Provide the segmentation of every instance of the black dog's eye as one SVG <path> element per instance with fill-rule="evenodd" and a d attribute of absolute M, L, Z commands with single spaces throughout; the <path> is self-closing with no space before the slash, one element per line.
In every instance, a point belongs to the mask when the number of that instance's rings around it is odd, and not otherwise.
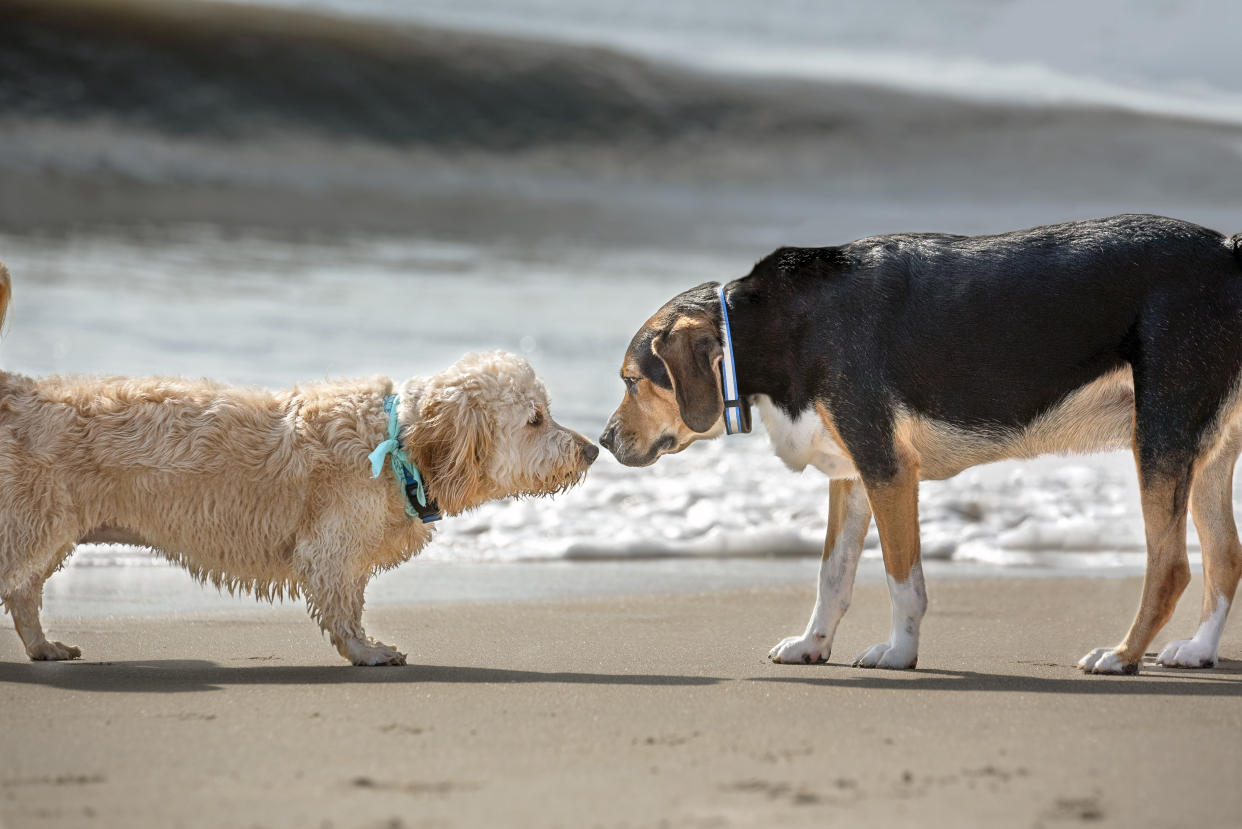
<path fill-rule="evenodd" d="M 638 378 L 624 377 L 623 378 L 628 393 L 632 394 L 636 394 L 636 387 L 638 382 Z"/>
<path fill-rule="evenodd" d="M 532 427 L 537 427 L 542 425 L 544 417 L 541 410 L 536 410 L 532 416 L 528 419 L 528 425 Z"/>

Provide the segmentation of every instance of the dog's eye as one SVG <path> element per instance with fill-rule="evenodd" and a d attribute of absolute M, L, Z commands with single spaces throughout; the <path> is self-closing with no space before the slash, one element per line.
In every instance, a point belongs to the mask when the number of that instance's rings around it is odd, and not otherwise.
<path fill-rule="evenodd" d="M 536 410 L 532 416 L 528 420 L 528 425 L 532 427 L 537 427 L 542 425 L 544 417 L 541 410 Z"/>
<path fill-rule="evenodd" d="M 638 379 L 630 377 L 622 377 L 623 380 L 626 386 L 627 392 L 631 394 L 636 394 L 636 390 Z"/>

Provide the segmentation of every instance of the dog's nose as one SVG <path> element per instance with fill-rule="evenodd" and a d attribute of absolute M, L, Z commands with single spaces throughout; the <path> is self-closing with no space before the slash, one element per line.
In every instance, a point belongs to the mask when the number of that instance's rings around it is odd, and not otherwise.
<path fill-rule="evenodd" d="M 595 461 L 599 454 L 599 449 L 595 444 L 587 442 L 583 449 L 583 454 L 587 462 L 591 463 Z"/>
<path fill-rule="evenodd" d="M 599 439 L 600 444 L 611 451 L 615 449 L 614 445 L 615 435 L 615 426 L 609 428 L 603 433 Z"/>

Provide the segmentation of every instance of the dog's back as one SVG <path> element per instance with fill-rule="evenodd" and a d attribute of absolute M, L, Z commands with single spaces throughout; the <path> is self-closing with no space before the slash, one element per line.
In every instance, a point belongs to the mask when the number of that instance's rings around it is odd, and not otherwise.
<path fill-rule="evenodd" d="M 899 234 L 871 237 L 828 249 L 781 249 L 755 266 L 756 291 L 778 295 L 775 302 L 811 307 L 818 326 L 806 339 L 812 354 L 857 354 L 858 375 L 882 373 L 904 403 L 914 411 L 966 428 L 1019 428 L 1085 384 L 1126 366 L 1133 358 L 1141 331 L 1183 327 L 1186 321 L 1173 319 L 1183 306 L 1209 312 L 1195 297 L 1210 293 L 1221 314 L 1234 313 L 1242 326 L 1242 287 L 1237 240 L 1188 222 L 1156 216 L 1125 215 L 974 238 L 939 234 Z M 779 320 L 768 334 L 772 353 L 797 352 Z M 858 313 L 840 313 L 853 306 Z"/>

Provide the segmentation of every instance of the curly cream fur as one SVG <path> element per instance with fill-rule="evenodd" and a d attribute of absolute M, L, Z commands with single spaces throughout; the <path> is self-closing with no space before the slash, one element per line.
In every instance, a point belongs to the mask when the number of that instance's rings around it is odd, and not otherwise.
<path fill-rule="evenodd" d="M 187 568 L 200 581 L 266 598 L 305 596 L 311 613 L 343 655 L 356 664 L 400 664 L 404 654 L 367 638 L 361 622 L 364 588 L 373 574 L 408 560 L 429 542 L 434 527 L 406 516 L 404 498 L 388 466 L 373 480 L 367 454 L 388 435 L 383 400 L 394 388 L 384 377 L 314 383 L 276 392 L 173 378 L 27 377 L 0 372 L 0 593 L 32 659 L 73 658 L 78 649 L 45 640 L 38 618 L 43 583 L 84 538 L 119 539 L 142 543 Z M 402 383 L 399 421 L 406 450 L 426 476 L 429 492 L 449 515 L 506 495 L 551 493 L 579 481 L 595 455 L 592 444 L 547 417 L 547 394 L 524 359 L 497 352 L 468 355 L 443 373 Z M 0 296 L 7 296 L 7 280 L 0 271 Z M 528 423 L 540 411 L 542 423 Z"/>

